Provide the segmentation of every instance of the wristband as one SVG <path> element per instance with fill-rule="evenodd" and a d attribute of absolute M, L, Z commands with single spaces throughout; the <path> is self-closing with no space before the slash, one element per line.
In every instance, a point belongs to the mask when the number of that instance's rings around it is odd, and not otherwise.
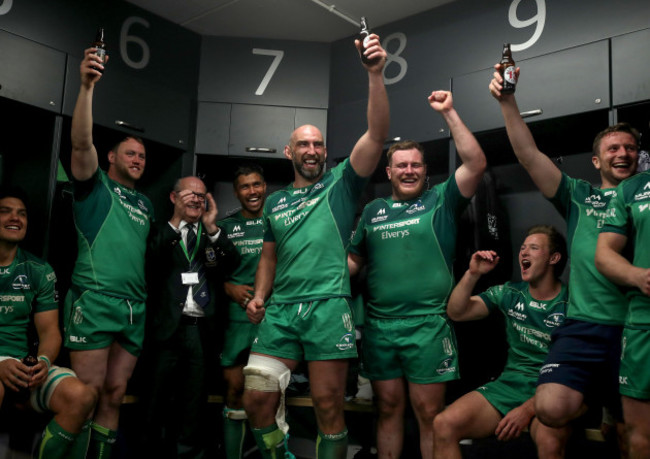
<path fill-rule="evenodd" d="M 39 355 L 37 358 L 39 359 L 37 360 L 41 360 L 45 362 L 49 371 L 50 367 L 51 369 L 51 363 L 47 356 L 43 355 Z"/>

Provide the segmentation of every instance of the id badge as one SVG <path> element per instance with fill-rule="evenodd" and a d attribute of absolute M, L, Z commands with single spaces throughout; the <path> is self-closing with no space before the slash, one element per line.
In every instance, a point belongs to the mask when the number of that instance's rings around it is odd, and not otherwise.
<path fill-rule="evenodd" d="M 199 283 L 199 277 L 197 272 L 183 272 L 182 274 L 181 272 L 182 284 L 185 285 L 195 285 Z"/>

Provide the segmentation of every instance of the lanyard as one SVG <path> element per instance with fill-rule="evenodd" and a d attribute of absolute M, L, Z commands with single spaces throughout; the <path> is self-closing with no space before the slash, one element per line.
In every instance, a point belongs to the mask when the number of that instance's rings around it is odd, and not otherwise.
<path fill-rule="evenodd" d="M 196 235 L 196 243 L 193 252 L 190 257 L 187 251 L 186 245 L 182 238 L 181 239 L 180 244 L 186 257 L 191 264 L 195 256 L 198 251 L 201 234 L 202 227 L 200 222 L 199 222 Z M 188 233 L 194 229 L 192 228 L 188 228 Z M 188 235 L 186 235 L 187 240 Z"/>

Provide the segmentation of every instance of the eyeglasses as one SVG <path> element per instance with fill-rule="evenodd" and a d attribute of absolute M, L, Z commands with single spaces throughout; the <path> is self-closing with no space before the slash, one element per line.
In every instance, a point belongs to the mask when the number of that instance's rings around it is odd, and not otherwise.
<path fill-rule="evenodd" d="M 198 193 L 193 191 L 191 193 L 193 194 L 198 201 L 204 202 L 206 199 L 206 194 L 202 193 Z M 178 196 L 179 192 L 178 191 L 174 191 L 174 194 L 175 192 Z"/>

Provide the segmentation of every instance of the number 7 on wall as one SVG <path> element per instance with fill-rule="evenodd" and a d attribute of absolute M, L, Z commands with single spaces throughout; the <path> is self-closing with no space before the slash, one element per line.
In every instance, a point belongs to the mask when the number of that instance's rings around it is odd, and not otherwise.
<path fill-rule="evenodd" d="M 253 48 L 252 51 L 253 54 L 260 55 L 273 56 L 274 58 L 259 86 L 255 92 L 255 95 L 263 95 L 270 81 L 277 69 L 284 55 L 284 51 L 280 50 L 263 49 L 257 48 Z"/>

